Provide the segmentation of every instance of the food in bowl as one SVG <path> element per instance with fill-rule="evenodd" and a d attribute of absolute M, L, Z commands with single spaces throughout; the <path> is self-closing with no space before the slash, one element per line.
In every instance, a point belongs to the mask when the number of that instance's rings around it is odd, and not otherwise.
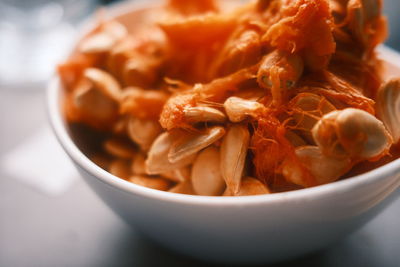
<path fill-rule="evenodd" d="M 185 194 L 221 196 L 238 196 L 275 193 L 322 185 L 364 172 L 398 158 L 400 110 L 400 79 L 386 81 L 375 49 L 386 37 L 386 20 L 381 14 L 382 1 L 286 0 L 261 0 L 242 3 L 238 1 L 199 1 L 169 0 L 165 5 L 145 10 L 141 25 L 104 19 L 81 40 L 68 60 L 59 66 L 58 71 L 65 90 L 64 111 L 70 125 L 87 125 L 101 142 L 96 152 L 87 155 L 98 165 L 118 177 L 149 188 Z"/>

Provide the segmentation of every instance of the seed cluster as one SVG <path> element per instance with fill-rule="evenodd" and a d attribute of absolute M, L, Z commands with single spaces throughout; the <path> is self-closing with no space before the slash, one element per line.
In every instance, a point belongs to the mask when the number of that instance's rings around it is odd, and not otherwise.
<path fill-rule="evenodd" d="M 132 12 L 128 19 L 103 20 L 78 43 L 76 50 L 67 61 L 57 68 L 65 90 L 64 111 L 69 123 L 89 126 L 102 136 L 106 136 L 98 153 L 90 156 L 94 162 L 116 176 L 145 187 L 177 193 L 217 196 L 238 196 L 273 193 L 326 184 L 347 176 L 361 164 L 377 166 L 395 158 L 393 152 L 400 140 L 400 80 L 383 81 L 382 64 L 376 56 L 375 47 L 384 40 L 386 33 L 385 19 L 381 15 L 382 3 L 378 0 L 369 1 L 359 0 L 257 0 L 242 5 L 240 1 L 188 0 L 169 0 L 164 6 Z"/>

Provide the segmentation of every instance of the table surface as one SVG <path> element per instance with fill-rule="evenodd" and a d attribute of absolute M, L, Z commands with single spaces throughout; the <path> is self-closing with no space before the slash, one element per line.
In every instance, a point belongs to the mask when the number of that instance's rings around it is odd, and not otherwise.
<path fill-rule="evenodd" d="M 173 254 L 142 238 L 140 234 L 127 225 L 103 204 L 80 178 L 64 193 L 57 196 L 49 196 L 6 174 L 0 168 L 0 266 L 14 267 L 25 266 L 98 266 L 206 266 L 207 264 Z M 399 199 L 372 221 L 352 235 L 331 247 L 312 255 L 293 261 L 279 264 L 275 266 L 360 266 L 383 267 L 400 266 L 400 199 Z M 45 111 L 45 88 L 32 88 L 23 90 L 0 90 L 0 158 L 47 123 Z"/>

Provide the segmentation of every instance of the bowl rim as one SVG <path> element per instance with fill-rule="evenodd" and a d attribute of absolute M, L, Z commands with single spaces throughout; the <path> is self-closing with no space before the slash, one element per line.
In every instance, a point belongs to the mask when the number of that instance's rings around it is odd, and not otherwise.
<path fill-rule="evenodd" d="M 48 117 L 52 128 L 60 144 L 75 164 L 93 176 L 101 182 L 120 190 L 150 199 L 190 205 L 227 206 L 260 205 L 276 203 L 308 201 L 322 197 L 327 197 L 331 195 L 339 195 L 354 190 L 358 187 L 375 183 L 379 179 L 383 179 L 400 173 L 400 159 L 395 160 L 387 164 L 366 173 L 324 185 L 292 191 L 262 195 L 258 195 L 235 197 L 207 196 L 187 195 L 156 190 L 137 185 L 112 175 L 95 164 L 77 147 L 68 133 L 66 123 L 62 113 L 61 100 L 62 87 L 58 76 L 54 75 L 49 82 L 47 89 L 47 98 L 46 100 Z M 139 1 L 134 4 L 130 3 L 112 5 L 110 13 L 113 17 L 131 12 L 135 9 L 150 6 L 144 4 L 145 1 Z M 384 46 L 379 46 L 380 58 L 400 67 L 400 54 L 391 48 Z M 93 23 L 90 19 L 83 23 L 82 29 L 89 29 Z M 400 190 L 400 175 L 394 185 L 391 191 Z"/>

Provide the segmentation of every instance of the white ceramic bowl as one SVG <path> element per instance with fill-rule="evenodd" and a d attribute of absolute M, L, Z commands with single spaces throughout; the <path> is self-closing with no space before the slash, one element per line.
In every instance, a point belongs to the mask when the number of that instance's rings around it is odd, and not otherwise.
<path fill-rule="evenodd" d="M 290 192 L 267 195 L 240 197 L 210 197 L 182 195 L 148 189 L 120 179 L 101 169 L 88 159 L 75 144 L 71 137 L 61 110 L 63 91 L 57 78 L 50 82 L 48 93 L 48 110 L 52 126 L 59 141 L 76 166 L 84 179 L 104 202 L 127 222 L 157 242 L 175 251 L 204 260 L 229 263 L 261 263 L 274 262 L 292 258 L 320 249 L 351 233 L 374 217 L 399 195 L 400 175 L 400 159 L 368 173 L 356 177 L 317 187 Z M 383 57 L 399 67 L 400 57 L 396 52 L 386 48 L 381 48 Z M 118 16 L 131 10 L 125 6 L 119 6 L 114 12 Z"/>

